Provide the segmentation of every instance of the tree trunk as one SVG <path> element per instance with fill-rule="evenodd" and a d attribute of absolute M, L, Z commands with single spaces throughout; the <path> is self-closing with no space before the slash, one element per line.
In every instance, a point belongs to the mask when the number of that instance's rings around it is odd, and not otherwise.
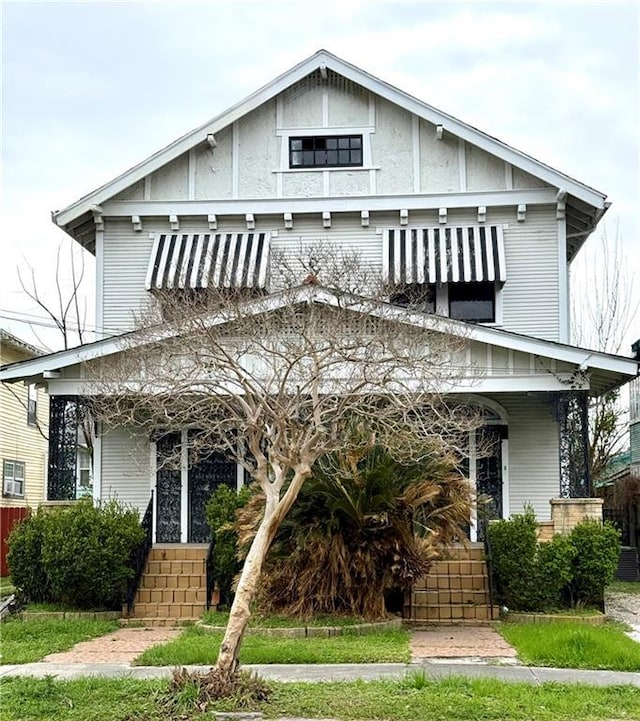
<path fill-rule="evenodd" d="M 301 486 L 310 473 L 310 466 L 305 466 L 303 470 L 296 472 L 284 497 L 279 500 L 273 497 L 273 490 L 267 497 L 265 503 L 265 514 L 248 551 L 238 583 L 224 636 L 216 664 L 218 669 L 230 675 L 237 669 L 240 646 L 251 615 L 250 606 L 255 596 L 263 564 L 277 531 L 297 496 Z"/>

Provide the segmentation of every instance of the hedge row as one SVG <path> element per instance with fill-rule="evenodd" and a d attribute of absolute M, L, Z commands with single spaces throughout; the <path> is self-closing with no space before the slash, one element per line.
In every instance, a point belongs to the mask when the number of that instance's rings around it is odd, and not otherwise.
<path fill-rule="evenodd" d="M 8 538 L 8 563 L 14 585 L 20 589 L 26 600 L 36 602 L 62 603 L 79 608 L 97 608 L 118 609 L 123 602 L 128 582 L 133 574 L 129 561 L 132 551 L 143 539 L 144 533 L 140 526 L 138 511 L 124 508 L 114 500 L 94 507 L 92 499 L 86 498 L 65 509 L 39 509 L 17 525 Z"/>
<path fill-rule="evenodd" d="M 492 578 L 497 601 L 512 610 L 529 611 L 540 611 L 579 606 L 602 606 L 604 589 L 614 578 L 619 556 L 619 533 L 612 525 L 592 520 L 586 520 L 578 525 L 566 536 L 557 535 L 551 541 L 539 543 L 537 539 L 537 526 L 534 511 L 528 507 L 524 514 L 490 524 L 488 532 L 491 551 Z"/>

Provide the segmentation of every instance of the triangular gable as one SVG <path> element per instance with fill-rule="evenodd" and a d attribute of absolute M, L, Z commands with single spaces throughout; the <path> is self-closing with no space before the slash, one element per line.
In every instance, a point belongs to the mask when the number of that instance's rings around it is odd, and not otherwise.
<path fill-rule="evenodd" d="M 580 370 L 599 374 L 595 388 L 600 393 L 620 385 L 637 376 L 638 362 L 631 359 L 579 348 L 552 341 L 543 340 L 494 328 L 411 310 L 349 294 L 339 294 L 319 286 L 302 286 L 245 302 L 242 308 L 243 315 L 270 312 L 289 305 L 309 302 L 345 308 L 357 313 L 362 313 L 427 330 L 445 333 L 510 351 L 531 354 L 562 363 L 572 364 Z M 56 372 L 64 368 L 115 354 L 132 347 L 139 347 L 160 342 L 164 339 L 180 336 L 180 323 L 131 332 L 34 359 L 8 365 L 0 368 L 0 381 L 13 381 L 29 379 L 55 377 Z M 211 327 L 233 322 L 234 316 L 223 311 L 211 314 L 206 321 Z"/>
<path fill-rule="evenodd" d="M 607 208 L 606 195 L 564 174 L 483 132 L 423 102 L 324 50 L 316 53 L 211 120 L 180 138 L 116 178 L 63 209 L 52 214 L 53 221 L 67 230 L 91 210 L 169 163 L 206 140 L 208 134 L 214 135 L 300 81 L 315 71 L 332 71 L 373 93 L 403 108 L 407 111 L 435 125 L 441 125 L 445 131 L 513 166 L 572 196 L 582 203 L 597 210 L 596 221 Z"/>

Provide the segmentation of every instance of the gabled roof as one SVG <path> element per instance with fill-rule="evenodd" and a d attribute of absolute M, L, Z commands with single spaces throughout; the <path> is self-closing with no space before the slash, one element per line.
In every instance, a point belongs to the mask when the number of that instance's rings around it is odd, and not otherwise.
<path fill-rule="evenodd" d="M 18 350 L 36 357 L 44 355 L 45 351 L 25 341 L 10 333 L 4 329 L 0 328 L 0 345 L 6 345 Z"/>
<path fill-rule="evenodd" d="M 241 308 L 243 315 L 259 314 L 294 304 L 307 303 L 336 306 L 424 329 L 459 336 L 469 340 L 535 355 L 576 365 L 581 370 L 597 371 L 600 376 L 597 392 L 604 392 L 635 377 L 638 372 L 638 362 L 632 359 L 579 348 L 557 342 L 544 340 L 491 327 L 473 324 L 433 314 L 416 311 L 346 293 L 338 293 L 320 286 L 305 285 L 245 302 Z M 128 348 L 141 347 L 180 335 L 180 323 L 148 328 L 111 337 L 78 347 L 57 352 L 39 358 L 3 366 L 0 370 L 0 381 L 14 381 L 29 378 L 124 351 Z M 223 310 L 209 314 L 205 321 L 211 327 L 232 323 L 235 316 Z"/>
<path fill-rule="evenodd" d="M 332 71 L 435 125 L 442 125 L 444 130 L 527 172 L 577 199 L 578 205 L 576 209 L 582 218 L 587 218 L 594 226 L 608 207 L 605 194 L 566 175 L 489 135 L 423 102 L 324 50 L 320 50 L 216 117 L 183 136 L 124 173 L 63 209 L 52 213 L 53 221 L 72 235 L 79 222 L 91 220 L 90 212 L 93 207 L 107 200 L 206 140 L 208 134 L 215 134 L 317 70 L 323 72 Z"/>

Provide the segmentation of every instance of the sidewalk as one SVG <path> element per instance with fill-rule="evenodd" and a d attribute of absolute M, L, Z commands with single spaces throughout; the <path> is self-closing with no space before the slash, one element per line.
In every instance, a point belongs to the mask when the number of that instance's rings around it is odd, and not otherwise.
<path fill-rule="evenodd" d="M 463 662 L 433 662 L 424 660 L 409 664 L 347 664 L 325 665 L 245 665 L 243 669 L 253 671 L 267 679 L 288 682 L 303 681 L 307 682 L 394 679 L 421 672 L 434 679 L 462 676 L 473 678 L 491 678 L 509 682 L 525 682 L 537 685 L 548 682 L 567 683 L 579 683 L 597 686 L 632 685 L 640 688 L 640 673 L 546 668 L 538 667 L 492 665 Z M 146 679 L 170 678 L 173 667 L 138 667 L 123 663 L 106 663 L 96 664 L 80 663 L 68 664 L 39 662 L 19 665 L 0 666 L 0 677 L 25 676 L 40 678 L 47 676 L 65 680 L 89 677 Z M 187 666 L 190 671 L 207 671 L 211 667 Z"/>

